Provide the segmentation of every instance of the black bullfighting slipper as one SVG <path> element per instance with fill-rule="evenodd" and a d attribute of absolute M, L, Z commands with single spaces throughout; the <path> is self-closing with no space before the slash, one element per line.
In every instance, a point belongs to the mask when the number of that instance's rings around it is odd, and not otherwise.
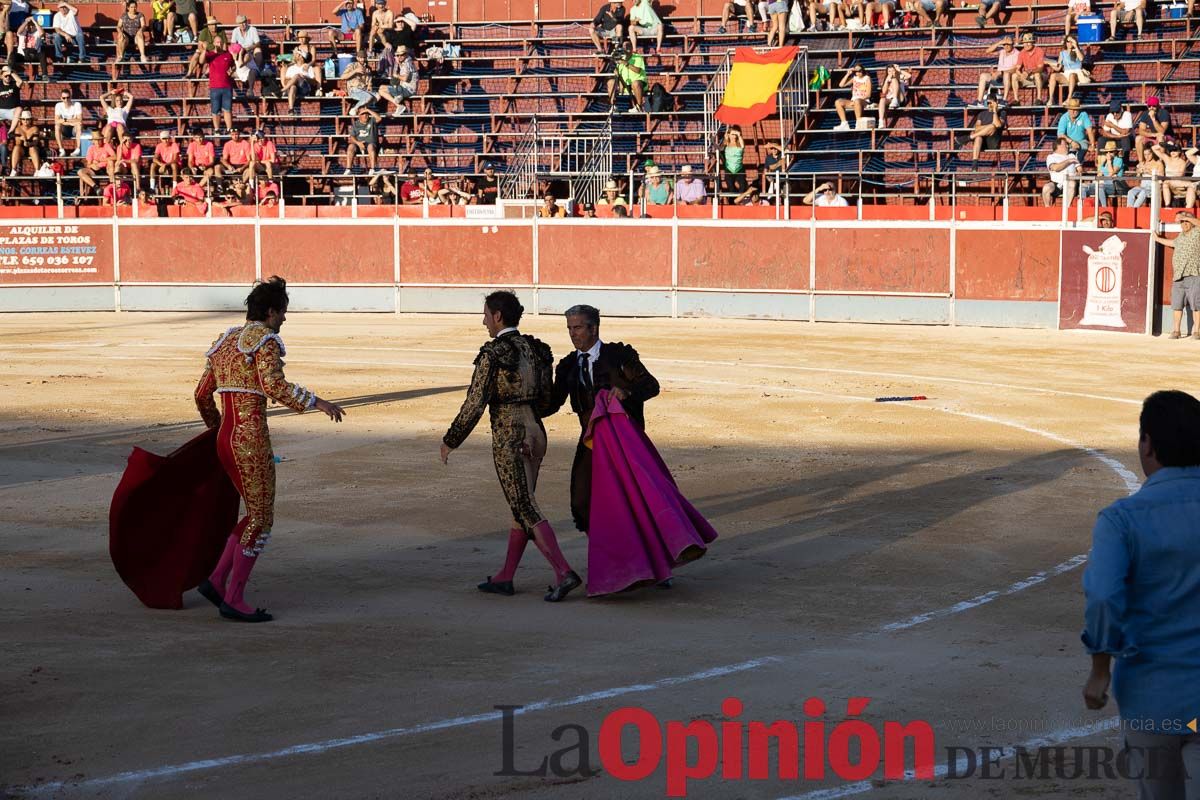
<path fill-rule="evenodd" d="M 197 587 L 198 592 L 216 607 L 220 608 L 224 602 L 222 594 L 218 591 L 208 579 L 204 579 Z"/>
<path fill-rule="evenodd" d="M 559 583 L 557 587 L 548 587 L 548 592 L 543 599 L 548 602 L 558 602 L 564 600 L 571 591 L 582 585 L 582 580 L 575 571 L 570 571 L 564 579 Z"/>
<path fill-rule="evenodd" d="M 481 592 L 499 594 L 512 597 L 515 593 L 514 585 L 512 581 L 493 582 L 490 575 L 486 580 L 476 586 Z"/>
<path fill-rule="evenodd" d="M 222 602 L 219 609 L 221 617 L 235 621 L 252 623 L 270 622 L 274 617 L 265 610 L 260 608 L 255 610 L 252 614 L 243 613 L 236 609 L 226 603 Z"/>

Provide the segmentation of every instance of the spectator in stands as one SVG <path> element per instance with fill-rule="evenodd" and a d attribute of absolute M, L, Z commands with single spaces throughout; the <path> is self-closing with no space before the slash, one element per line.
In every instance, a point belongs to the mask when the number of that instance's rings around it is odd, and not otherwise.
<path fill-rule="evenodd" d="M 707 198 L 704 181 L 700 178 L 694 176 L 692 165 L 683 165 L 680 170 L 680 176 L 676 182 L 675 191 L 675 198 L 677 203 L 683 205 L 700 205 L 705 203 Z"/>
<path fill-rule="evenodd" d="M 260 206 L 274 207 L 278 204 L 281 193 L 279 185 L 273 181 L 259 181 L 257 185 L 257 199 Z"/>
<path fill-rule="evenodd" d="M 1195 185 L 1191 181 L 1186 179 L 1190 163 L 1183 150 L 1176 142 L 1171 140 L 1158 144 L 1152 145 L 1151 150 L 1162 160 L 1164 167 L 1164 180 L 1161 187 L 1163 207 L 1171 207 L 1173 198 L 1179 196 L 1186 198 L 1185 207 L 1194 207 L 1196 199 Z"/>
<path fill-rule="evenodd" d="M 976 24 L 978 28 L 984 28 L 989 21 L 994 23 L 999 13 L 1003 10 L 1004 4 L 1004 0 L 980 0 L 977 9 Z"/>
<path fill-rule="evenodd" d="M 1133 124 L 1131 104 L 1128 100 L 1122 101 L 1114 97 L 1110 100 L 1109 111 L 1102 120 L 1099 132 L 1101 138 L 1107 143 L 1115 143 L 1117 150 L 1123 154 L 1131 152 Z"/>
<path fill-rule="evenodd" d="M 622 204 L 613 206 L 611 210 L 611 216 L 615 219 L 620 219 L 629 218 L 629 214 L 627 206 Z"/>
<path fill-rule="evenodd" d="M 725 0 L 723 6 L 722 17 L 718 32 L 722 34 L 726 34 L 730 19 L 736 19 L 740 33 L 742 25 L 742 18 L 746 20 L 749 31 L 753 33 L 756 29 L 755 19 L 747 0 Z"/>
<path fill-rule="evenodd" d="M 1113 215 L 1111 211 L 1105 210 L 1098 214 L 1097 227 L 1101 229 L 1111 229 L 1115 227 Z"/>
<path fill-rule="evenodd" d="M 719 191 L 725 192 L 736 195 L 744 192 L 747 187 L 744 162 L 744 154 L 745 146 L 740 127 L 735 125 L 728 128 L 724 135 L 721 156 L 722 173 Z"/>
<path fill-rule="evenodd" d="M 773 142 L 767 144 L 767 154 L 764 160 L 760 174 L 760 184 L 764 197 L 773 199 L 780 195 L 781 184 L 786 179 L 789 163 L 779 144 Z"/>
<path fill-rule="evenodd" d="M 1007 101 L 1010 97 L 1010 92 L 1015 96 L 1016 88 L 1014 77 L 1020 63 L 1020 53 L 1014 49 L 1014 44 L 1011 38 L 1006 37 L 986 48 L 986 54 L 998 53 L 997 67 L 995 71 L 984 71 L 980 73 L 977 89 L 977 106 L 984 106 L 985 97 L 990 89 L 994 90 L 999 89 L 1002 93 L 1003 99 Z"/>
<path fill-rule="evenodd" d="M 1018 92 L 1019 88 L 1035 88 L 1035 102 L 1041 102 L 1043 91 L 1046 86 L 1046 55 L 1043 48 L 1036 46 L 1033 34 L 1028 32 L 1021 36 L 1022 47 L 1018 54 L 1018 66 L 1013 75 L 1013 94 L 1015 102 L 1019 102 Z M 1050 93 L 1046 91 L 1046 102 L 1048 105 Z"/>
<path fill-rule="evenodd" d="M 438 204 L 453 205 L 455 200 L 455 193 L 442 182 L 439 178 L 435 177 L 430 167 L 425 167 L 423 171 L 419 186 L 424 196 L 430 204 Z"/>
<path fill-rule="evenodd" d="M 340 28 L 343 38 L 353 37 L 355 51 L 364 50 L 363 32 L 366 24 L 365 4 L 360 0 L 344 0 L 332 12 L 340 18 Z"/>
<path fill-rule="evenodd" d="M 673 201 L 673 187 L 670 181 L 663 178 L 660 167 L 652 164 L 646 168 L 645 181 L 640 189 L 642 202 L 647 205 L 670 205 Z"/>
<path fill-rule="evenodd" d="M 100 174 L 108 174 L 110 167 L 110 163 L 115 157 L 116 153 L 102 129 L 98 129 L 93 132 L 92 142 L 85 156 L 84 165 L 77 171 L 80 181 L 79 198 L 87 197 L 98 185 L 96 180 Z"/>
<path fill-rule="evenodd" d="M 563 218 L 567 216 L 565 209 L 557 204 L 556 199 L 552 193 L 546 193 L 543 198 L 543 203 L 538 207 L 537 214 L 538 218 Z"/>
<path fill-rule="evenodd" d="M 363 107 L 376 102 L 379 97 L 371 90 L 372 84 L 372 79 L 365 50 L 356 51 L 355 60 L 348 65 L 342 75 L 346 96 L 355 103 L 350 110 L 350 115 L 357 115 L 359 110 Z"/>
<path fill-rule="evenodd" d="M 1144 160 L 1147 146 L 1161 143 L 1170 136 L 1170 116 L 1166 109 L 1161 105 L 1160 100 L 1157 96 L 1152 96 L 1147 99 L 1147 109 L 1138 119 L 1136 127 L 1135 144 L 1139 161 Z"/>
<path fill-rule="evenodd" d="M 1068 0 L 1067 8 L 1064 21 L 1064 37 L 1070 36 L 1075 27 L 1080 16 L 1090 14 L 1092 10 L 1091 7 L 1091 0 Z"/>
<path fill-rule="evenodd" d="M 495 171 L 495 165 L 488 161 L 484 166 L 484 173 L 477 182 L 476 190 L 479 204 L 484 205 L 495 205 L 498 199 L 499 187 L 499 179 Z"/>
<path fill-rule="evenodd" d="M 312 43 L 312 38 L 310 32 L 306 30 L 301 30 L 297 35 L 297 45 L 292 49 L 290 59 L 293 64 L 297 61 L 297 56 L 302 56 L 304 61 L 315 68 L 319 60 L 319 54 L 316 45 Z"/>
<path fill-rule="evenodd" d="M 375 43 L 377 40 L 381 49 L 385 48 L 387 44 L 384 33 L 394 27 L 395 17 L 394 12 L 387 7 L 387 0 L 375 0 L 371 18 L 371 23 L 367 41 L 367 50 L 373 52 Z"/>
<path fill-rule="evenodd" d="M 937 26 L 940 18 L 943 25 L 949 25 L 948 6 L 947 0 L 906 0 L 906 8 L 913 13 L 923 17 L 929 24 L 931 28 Z"/>
<path fill-rule="evenodd" d="M 118 21 L 117 28 L 114 35 L 116 46 L 116 59 L 118 63 L 122 61 L 126 50 L 133 48 L 137 50 L 143 64 L 148 62 L 146 53 L 144 36 L 147 26 L 145 16 L 139 12 L 137 2 L 130 0 L 125 6 L 125 12 Z"/>
<path fill-rule="evenodd" d="M 1075 186 L 1080 169 L 1079 159 L 1071 151 L 1072 140 L 1065 137 L 1059 137 L 1054 150 L 1047 158 L 1047 166 L 1049 173 L 1049 180 L 1043 187 L 1043 202 L 1046 207 L 1053 207 L 1055 198 L 1060 193 L 1063 197 L 1064 206 L 1069 206 L 1075 195 Z"/>
<path fill-rule="evenodd" d="M 199 38 L 199 16 L 196 4 L 196 0 L 174 0 L 175 12 L 179 21 L 186 21 L 189 32 L 191 37 L 190 42 L 196 42 Z"/>
<path fill-rule="evenodd" d="M 133 96 L 118 84 L 113 84 L 111 89 L 100 97 L 101 108 L 105 115 L 105 127 L 110 128 L 119 136 L 126 130 L 134 101 Z"/>
<path fill-rule="evenodd" d="M 1097 155 L 1096 163 L 1097 171 L 1097 178 L 1096 182 L 1085 181 L 1082 185 L 1081 196 L 1087 198 L 1095 195 L 1099 206 L 1104 206 L 1108 204 L 1108 198 L 1116 193 L 1116 180 L 1124 176 L 1125 170 L 1125 165 L 1115 142 L 1109 141 L 1104 145 L 1104 149 Z"/>
<path fill-rule="evenodd" d="M 8 121 L 10 134 L 16 129 L 22 109 L 21 100 L 21 89 L 23 81 L 9 66 L 5 65 L 0 68 L 0 121 Z"/>
<path fill-rule="evenodd" d="M 254 48 L 260 44 L 261 40 L 259 33 L 255 27 L 249 24 L 248 18 L 242 14 L 238 14 L 235 19 L 236 26 L 231 34 L 232 42 L 240 47 L 242 51 L 252 52 Z"/>
<path fill-rule="evenodd" d="M 113 206 L 127 204 L 130 200 L 132 196 L 132 188 L 128 183 L 118 180 L 112 181 L 103 188 L 102 193 L 102 205 L 107 206 Z"/>
<path fill-rule="evenodd" d="M 907 99 L 907 94 L 912 75 L 910 71 L 899 65 L 894 64 L 887 67 L 881 85 L 878 109 L 878 128 L 882 129 L 887 127 L 887 113 L 904 104 Z"/>
<path fill-rule="evenodd" d="M 220 162 L 216 166 L 216 174 L 219 178 L 228 175 L 242 175 L 250 168 L 252 146 L 250 141 L 243 136 L 244 131 L 240 128 L 233 128 L 230 134 L 230 139 L 223 145 Z"/>
<path fill-rule="evenodd" d="M 26 109 L 21 112 L 18 125 L 11 138 L 11 176 L 16 176 L 23 156 L 28 155 L 35 171 L 40 167 L 43 146 L 41 130 L 33 121 L 31 112 Z"/>
<path fill-rule="evenodd" d="M 396 57 L 396 51 L 402 46 L 406 47 L 409 54 L 415 58 L 415 54 L 419 52 L 419 38 L 415 29 L 404 15 L 395 17 L 391 28 L 383 31 L 385 45 L 383 59 L 394 61 Z"/>
<path fill-rule="evenodd" d="M 449 203 L 459 205 L 470 205 L 477 204 L 479 200 L 477 191 L 478 185 L 475 176 L 464 175 L 456 182 L 443 181 L 443 184 L 450 193 Z"/>
<path fill-rule="evenodd" d="M 278 97 L 278 77 L 276 68 L 267 55 L 261 44 L 248 51 L 243 51 L 236 56 L 235 78 L 241 82 L 245 95 L 249 98 L 256 98 L 256 86 L 261 83 L 263 94 L 268 96 L 274 89 L 274 95 Z"/>
<path fill-rule="evenodd" d="M 1081 103 L 1077 98 L 1073 98 L 1066 103 L 1067 110 L 1059 118 L 1057 125 L 1057 137 L 1066 138 L 1072 151 L 1077 151 L 1077 155 L 1081 155 L 1095 148 L 1096 140 L 1095 128 L 1089 115 L 1081 110 Z"/>
<path fill-rule="evenodd" d="M 418 205 L 423 204 L 423 194 L 421 190 L 420 185 L 415 173 L 410 172 L 405 176 L 405 180 L 400 185 L 398 194 L 400 203 L 404 205 Z"/>
<path fill-rule="evenodd" d="M 1007 124 L 1007 108 L 993 95 L 988 100 L 988 106 L 976 119 L 973 130 L 969 137 L 972 143 L 972 171 L 976 170 L 978 162 L 985 148 L 989 151 L 995 151 L 999 149 L 1003 132 Z"/>
<path fill-rule="evenodd" d="M 1180 339 L 1184 305 L 1190 305 L 1193 315 L 1192 339 L 1200 339 L 1200 230 L 1197 226 L 1197 219 L 1191 212 L 1183 211 L 1175 217 L 1182 230 L 1175 239 L 1167 239 L 1156 232 L 1152 235 L 1156 242 L 1173 250 L 1173 279 L 1171 295 L 1173 315 L 1173 330 L 1168 339 Z"/>
<path fill-rule="evenodd" d="M 849 205 L 848 200 L 837 192 L 833 184 L 828 181 L 817 186 L 801 199 L 804 204 L 819 207 L 845 207 Z"/>
<path fill-rule="evenodd" d="M 171 194 L 176 204 L 189 206 L 203 212 L 207 211 L 207 193 L 204 185 L 196 182 L 194 173 L 189 167 L 182 170 L 179 182 L 173 188 Z"/>
<path fill-rule="evenodd" d="M 770 19 L 767 37 L 767 46 L 770 47 L 774 41 L 778 47 L 783 47 L 789 31 L 789 17 L 788 0 L 771 0 L 767 4 L 767 11 Z"/>
<path fill-rule="evenodd" d="M 1164 165 L 1153 152 L 1149 152 L 1146 157 L 1139 161 L 1136 172 L 1142 179 L 1139 185 L 1128 190 L 1126 194 L 1127 206 L 1131 208 L 1139 208 L 1149 201 L 1155 191 L 1154 178 L 1162 178 L 1164 174 Z"/>
<path fill-rule="evenodd" d="M 1143 33 L 1145 13 L 1147 6 L 1147 0 L 1116 0 L 1110 16 L 1110 28 L 1111 38 L 1115 39 L 1117 35 L 1119 24 L 1128 25 L 1132 19 L 1136 25 L 1138 38 L 1142 37 Z"/>
<path fill-rule="evenodd" d="M 156 146 L 152 156 L 149 173 L 151 190 L 156 193 L 160 192 L 159 177 L 169 173 L 173 183 L 178 182 L 180 177 L 181 155 L 180 147 L 175 137 L 171 132 L 165 130 L 159 132 L 159 142 Z"/>
<path fill-rule="evenodd" d="M 388 203 L 399 204 L 399 188 L 396 181 L 392 180 L 386 172 L 380 172 L 369 178 L 368 191 L 372 194 L 375 204 L 379 205 Z"/>
<path fill-rule="evenodd" d="M 235 70 L 234 58 L 229 52 L 223 39 L 214 40 L 212 49 L 204 49 L 202 59 L 208 69 L 208 77 L 210 109 L 214 131 L 218 129 L 220 119 L 224 120 L 226 134 L 233 130 L 232 109 L 233 77 Z"/>
<path fill-rule="evenodd" d="M 160 43 L 168 43 L 174 39 L 176 17 L 174 0 L 151 0 L 151 31 L 153 41 Z"/>
<path fill-rule="evenodd" d="M 607 51 L 607 43 L 611 42 L 616 45 L 620 45 L 624 39 L 628 25 L 628 21 L 624 7 L 621 0 L 611 0 L 600 8 L 593 20 L 590 34 L 597 51 L 603 54 Z"/>
<path fill-rule="evenodd" d="M 871 102 L 872 84 L 871 78 L 865 71 L 861 64 L 856 64 L 845 72 L 839 84 L 839 88 L 851 87 L 851 95 L 850 99 L 840 98 L 835 101 L 835 109 L 841 123 L 833 129 L 837 131 L 847 131 L 851 129 L 847 119 L 846 108 L 851 108 L 855 116 L 855 127 L 858 128 L 864 111 Z"/>
<path fill-rule="evenodd" d="M 64 43 L 73 43 L 76 48 L 78 61 L 83 63 L 87 58 L 84 34 L 78 18 L 78 8 L 66 2 L 58 2 L 57 11 L 52 20 L 53 40 L 56 62 L 71 61 L 71 56 L 67 55 L 64 60 Z"/>
<path fill-rule="evenodd" d="M 621 194 L 620 189 L 615 180 L 610 179 L 606 182 L 601 196 L 597 205 L 603 205 L 611 208 L 627 206 L 627 202 Z"/>
<path fill-rule="evenodd" d="M 110 162 L 109 176 L 111 180 L 116 180 L 122 174 L 128 173 L 133 177 L 134 187 L 140 187 L 140 164 L 143 151 L 141 146 L 131 132 L 127 130 L 121 133 L 116 148 L 114 157 Z"/>
<path fill-rule="evenodd" d="M 29 15 L 30 11 L 27 0 L 0 0 L 0 17 L 2 17 L 2 29 L 5 37 L 6 53 L 6 58 L 11 58 L 12 53 L 15 46 L 15 40 L 13 32 L 20 26 Z"/>
<path fill-rule="evenodd" d="M 386 86 L 382 86 L 379 91 L 379 96 L 392 103 L 393 109 L 391 113 L 392 117 L 400 117 L 407 109 L 406 101 L 416 94 L 418 83 L 418 75 L 416 66 L 407 47 L 402 45 L 396 49 L 396 64 L 390 80 Z"/>
<path fill-rule="evenodd" d="M 256 176 L 260 173 L 264 174 L 268 181 L 274 181 L 279 163 L 279 158 L 277 148 L 274 142 L 267 138 L 264 131 L 256 128 L 251 134 L 250 145 L 250 161 L 243 178 L 249 183 L 254 182 Z"/>
<path fill-rule="evenodd" d="M 35 65 L 34 74 L 34 80 L 48 79 L 48 56 L 44 31 L 36 16 L 31 15 L 26 20 L 16 31 L 16 50 L 10 57 L 10 62 L 15 70 L 22 71 L 25 65 Z"/>
<path fill-rule="evenodd" d="M 1090 72 L 1084 65 L 1084 55 L 1074 36 L 1068 36 L 1064 40 L 1056 63 L 1052 64 L 1047 99 L 1048 105 L 1057 91 L 1060 103 L 1067 103 L 1072 99 L 1077 86 L 1090 84 L 1092 80 Z M 1066 87 L 1066 96 L 1062 96 L 1062 88 Z"/>
<path fill-rule="evenodd" d="M 206 139 L 204 134 L 198 127 L 192 129 L 191 138 L 186 151 L 188 170 L 197 177 L 204 186 L 208 186 L 215 172 L 216 160 L 214 143 Z"/>
<path fill-rule="evenodd" d="M 831 30 L 843 30 L 846 25 L 846 21 L 842 4 L 842 0 L 808 0 L 808 7 L 810 23 L 810 28 L 815 31 L 820 30 L 823 25 Z M 828 20 L 825 24 L 820 21 L 822 15 Z"/>
<path fill-rule="evenodd" d="M 618 91 L 622 94 L 632 94 L 632 100 L 629 113 L 643 112 L 648 80 L 645 58 L 632 47 L 618 50 L 614 53 L 615 73 L 608 81 L 608 98 L 610 105 L 615 105 Z"/>
<path fill-rule="evenodd" d="M 580 212 L 579 216 L 582 218 L 594 219 L 596 216 L 595 204 L 590 202 L 586 202 L 580 205 Z"/>
<path fill-rule="evenodd" d="M 77 100 L 73 99 L 69 89 L 64 88 L 60 93 L 60 100 L 55 106 L 54 112 L 55 138 L 60 158 L 66 157 L 67 153 L 63 143 L 63 128 L 70 128 L 74 130 L 74 139 L 77 145 L 71 153 L 71 157 L 78 157 L 80 152 L 79 142 L 81 141 L 83 120 L 82 119 L 82 104 Z"/>
<path fill-rule="evenodd" d="M 651 0 L 636 0 L 630 12 L 630 20 L 629 37 L 632 48 L 636 49 L 639 36 L 655 39 L 655 53 L 659 52 L 662 48 L 665 30 L 662 21 L 655 11 Z M 770 44 L 770 38 L 768 38 L 768 47 Z"/>
<path fill-rule="evenodd" d="M 377 171 L 377 161 L 379 146 L 379 132 L 378 127 L 382 117 L 373 110 L 364 106 L 358 109 L 356 118 L 351 124 L 347 144 L 344 166 L 344 174 L 351 174 L 355 156 L 359 152 L 365 152 L 368 160 L 369 174 L 374 175 Z"/>
<path fill-rule="evenodd" d="M 287 100 L 289 113 L 297 114 L 299 110 L 298 103 L 317 91 L 317 74 L 312 65 L 308 63 L 304 55 L 298 53 L 294 55 L 293 62 L 286 70 L 282 88 Z"/>

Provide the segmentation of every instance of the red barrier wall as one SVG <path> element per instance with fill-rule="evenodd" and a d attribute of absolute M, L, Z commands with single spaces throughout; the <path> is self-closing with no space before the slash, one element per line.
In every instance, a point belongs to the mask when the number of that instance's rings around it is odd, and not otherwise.
<path fill-rule="evenodd" d="M 400 226 L 400 271 L 402 283 L 528 285 L 533 283 L 532 233 L 529 226 L 460 225 L 456 226 Z"/>
<path fill-rule="evenodd" d="M 169 227 L 123 225 L 120 230 L 121 280 L 134 282 L 251 283 L 255 277 L 255 246 L 253 225 L 174 224 Z"/>
<path fill-rule="evenodd" d="M 578 225 L 543 225 L 538 227 L 539 241 L 540 283 L 548 285 L 599 286 L 671 286 L 671 231 L 670 227 L 633 225 L 605 226 L 582 224 Z"/>
<path fill-rule="evenodd" d="M 680 226 L 678 237 L 678 282 L 681 287 L 744 289 L 777 289 L 800 290 L 809 288 L 809 247 L 810 231 L 806 228 L 737 227 L 732 225 L 697 227 Z"/>
<path fill-rule="evenodd" d="M 816 234 L 816 272 L 815 289 L 825 290 L 937 293 L 949 293 L 949 229 L 884 227 L 880 228 L 818 228 Z"/>
<path fill-rule="evenodd" d="M 264 276 L 279 274 L 296 283 L 394 283 L 393 225 L 388 223 L 379 225 L 348 225 L 339 229 L 326 225 L 277 225 L 265 224 L 261 225 L 262 271 Z"/>
<path fill-rule="evenodd" d="M 111 283 L 114 279 L 114 265 L 112 247 L 112 228 L 110 224 L 44 223 L 39 221 L 0 225 L 0 284 L 50 284 Z"/>
<path fill-rule="evenodd" d="M 1000 231 L 994 230 L 959 230 L 956 234 L 956 296 L 962 299 L 1056 301 L 1058 296 L 1059 264 L 1059 230 Z"/>

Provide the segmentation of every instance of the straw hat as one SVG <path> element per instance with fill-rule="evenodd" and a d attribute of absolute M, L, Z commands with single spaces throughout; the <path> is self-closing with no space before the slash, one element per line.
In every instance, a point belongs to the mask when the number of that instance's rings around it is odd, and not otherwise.
<path fill-rule="evenodd" d="M 618 191 L 618 186 L 614 180 L 608 180 L 605 185 L 604 190 L 607 191 Z"/>
<path fill-rule="evenodd" d="M 1079 109 L 1081 106 L 1081 102 L 1076 98 L 1072 98 L 1066 102 L 1066 108 L 1071 109 Z"/>

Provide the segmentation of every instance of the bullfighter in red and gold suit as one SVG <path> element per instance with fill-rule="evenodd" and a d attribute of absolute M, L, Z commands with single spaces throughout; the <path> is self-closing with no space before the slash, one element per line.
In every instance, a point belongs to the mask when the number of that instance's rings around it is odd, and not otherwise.
<path fill-rule="evenodd" d="M 266 417 L 267 398 L 301 413 L 314 407 L 340 423 L 344 412 L 336 405 L 321 399 L 314 393 L 285 379 L 283 372 L 285 349 L 278 332 L 285 319 L 288 301 L 285 280 L 275 277 L 255 286 L 247 300 L 247 324 L 230 328 L 216 340 L 207 353 L 207 363 L 194 395 L 203 421 L 210 427 L 219 427 L 217 445 L 219 459 L 242 497 L 247 512 L 230 534 L 221 559 L 211 576 L 198 587 L 199 591 L 219 608 L 222 618 L 250 622 L 264 622 L 273 619 L 265 610 L 250 608 L 242 598 L 249 575 L 272 532 L 275 496 L 275 464 Z M 220 394 L 220 409 L 213 397 Z"/>

